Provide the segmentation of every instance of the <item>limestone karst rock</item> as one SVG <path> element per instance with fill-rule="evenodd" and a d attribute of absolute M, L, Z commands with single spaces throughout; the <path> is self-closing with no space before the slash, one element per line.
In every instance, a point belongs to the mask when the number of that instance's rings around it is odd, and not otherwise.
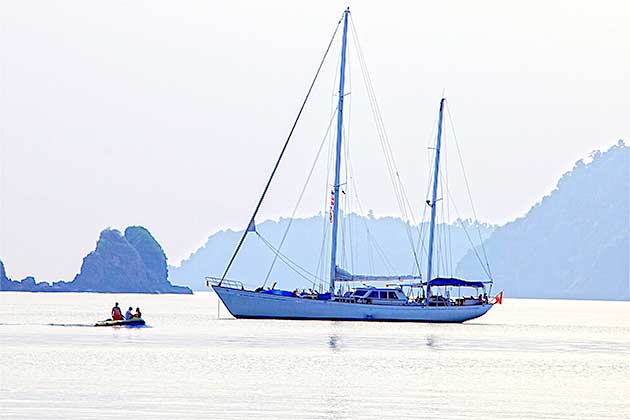
<path fill-rule="evenodd" d="M 126 229 L 124 236 L 120 231 L 113 229 L 105 229 L 101 233 L 95 249 L 84 258 L 80 271 L 71 282 L 56 282 L 51 285 L 45 282 L 36 283 L 34 278 L 28 277 L 21 281 L 12 281 L 6 276 L 4 267 L 0 261 L 0 290 L 27 291 L 109 292 L 124 293 L 192 293 L 190 289 L 186 287 L 172 285 L 168 280 L 167 257 L 159 244 L 145 227 L 134 226 Z"/>

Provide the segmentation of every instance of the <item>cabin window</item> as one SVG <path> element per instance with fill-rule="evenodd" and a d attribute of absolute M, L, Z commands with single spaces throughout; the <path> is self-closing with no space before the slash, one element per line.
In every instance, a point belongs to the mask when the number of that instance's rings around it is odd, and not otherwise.
<path fill-rule="evenodd" d="M 388 291 L 389 299 L 398 299 L 398 297 L 396 293 L 397 292 L 394 292 L 390 291 L 389 293 Z"/>
<path fill-rule="evenodd" d="M 367 297 L 371 298 L 378 299 L 379 295 L 379 292 L 377 291 L 372 291 Z"/>
<path fill-rule="evenodd" d="M 388 292 L 384 291 L 381 291 L 380 294 L 380 299 L 388 299 Z"/>
<path fill-rule="evenodd" d="M 354 296 L 361 297 L 365 295 L 367 291 L 365 290 L 358 290 L 354 292 Z"/>

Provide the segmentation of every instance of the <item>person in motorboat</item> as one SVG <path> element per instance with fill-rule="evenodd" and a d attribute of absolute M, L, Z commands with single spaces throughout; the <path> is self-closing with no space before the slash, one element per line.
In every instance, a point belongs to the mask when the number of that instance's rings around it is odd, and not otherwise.
<path fill-rule="evenodd" d="M 111 319 L 114 320 L 123 320 L 123 318 L 121 310 L 117 301 L 112 309 L 111 314 Z"/>
<path fill-rule="evenodd" d="M 127 310 L 124 317 L 123 316 L 120 308 L 117 302 L 112 309 L 112 318 L 101 321 L 97 321 L 94 325 L 98 327 L 103 326 L 141 326 L 145 325 L 145 321 L 142 319 L 142 315 L 139 307 L 136 308 L 136 312 L 132 314 L 132 306 Z"/>

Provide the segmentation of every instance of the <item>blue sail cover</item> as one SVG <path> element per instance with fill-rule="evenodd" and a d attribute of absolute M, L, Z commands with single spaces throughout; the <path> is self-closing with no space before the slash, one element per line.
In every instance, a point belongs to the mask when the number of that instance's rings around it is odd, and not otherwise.
<path fill-rule="evenodd" d="M 429 286 L 452 286 L 471 287 L 480 288 L 484 287 L 484 283 L 480 281 L 467 281 L 455 278 L 435 278 L 429 282 Z"/>
<path fill-rule="evenodd" d="M 293 292 L 285 290 L 275 289 L 272 289 L 268 290 L 264 290 L 260 293 L 277 295 L 282 296 L 293 297 L 297 296 Z"/>

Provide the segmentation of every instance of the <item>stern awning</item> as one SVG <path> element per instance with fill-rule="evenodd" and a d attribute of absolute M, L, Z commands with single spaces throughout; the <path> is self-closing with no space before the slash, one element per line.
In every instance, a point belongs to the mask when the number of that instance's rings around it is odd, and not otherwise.
<path fill-rule="evenodd" d="M 481 288 L 485 286 L 484 282 L 478 281 L 471 281 L 463 280 L 455 278 L 435 278 L 429 282 L 429 286 L 449 286 L 470 287 Z"/>

